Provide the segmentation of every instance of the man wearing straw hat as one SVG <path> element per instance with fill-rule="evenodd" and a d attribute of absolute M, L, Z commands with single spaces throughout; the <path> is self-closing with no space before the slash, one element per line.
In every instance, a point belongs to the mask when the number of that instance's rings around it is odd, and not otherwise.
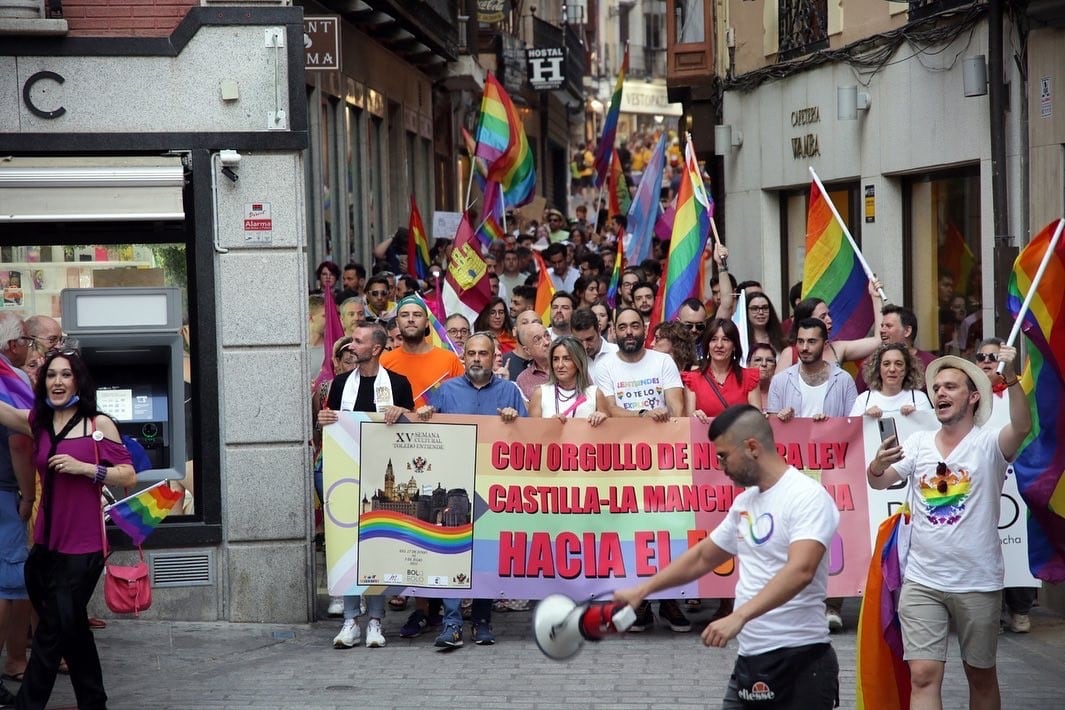
<path fill-rule="evenodd" d="M 1003 345 L 999 353 L 1004 385 L 1015 392 L 1010 399 L 1009 422 L 1000 427 L 986 426 L 992 407 L 992 384 L 988 376 L 973 363 L 955 356 L 940 357 L 926 367 L 927 389 L 941 427 L 912 434 L 901 447 L 894 436 L 883 441 L 866 473 L 871 487 L 882 490 L 899 481 L 906 481 L 913 514 L 899 606 L 904 652 L 911 676 L 911 708 L 942 708 L 941 691 L 947 653 L 948 628 L 952 619 L 956 628 L 969 687 L 971 708 L 999 708 L 1001 703 L 996 670 L 996 657 L 1004 566 L 997 526 L 1000 512 L 1000 496 L 1008 463 L 1016 456 L 1032 425 L 1028 405 L 1012 367 L 1017 350 Z"/>

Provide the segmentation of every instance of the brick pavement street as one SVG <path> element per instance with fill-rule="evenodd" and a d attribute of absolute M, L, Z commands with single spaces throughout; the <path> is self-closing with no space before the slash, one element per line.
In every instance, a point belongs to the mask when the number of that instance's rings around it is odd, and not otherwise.
<path fill-rule="evenodd" d="M 397 638 L 405 614 L 392 613 L 385 622 L 387 648 L 335 650 L 330 645 L 340 621 L 330 620 L 303 626 L 122 620 L 109 622 L 109 628 L 97 633 L 112 709 L 211 708 L 407 708 L 421 710 L 432 707 L 516 710 L 523 708 L 718 708 L 735 650 L 704 649 L 695 633 L 675 634 L 666 629 L 608 640 L 585 648 L 569 663 L 552 662 L 541 655 L 531 637 L 530 612 L 497 614 L 494 625 L 499 642 L 495 647 L 467 646 L 447 654 L 434 651 L 431 633 L 413 641 Z M 1034 609 L 1032 634 L 1002 636 L 999 648 L 999 672 L 1005 708 L 1057 708 L 1065 688 L 1065 618 Z M 857 604 L 850 600 L 844 611 L 849 630 L 833 639 L 841 667 L 841 708 L 854 707 L 854 657 Z M 961 708 L 968 705 L 964 677 L 956 654 L 948 666 L 945 708 Z M 69 681 L 61 676 L 53 696 L 53 708 L 75 705 Z M 692 618 L 706 620 L 713 605 Z"/>

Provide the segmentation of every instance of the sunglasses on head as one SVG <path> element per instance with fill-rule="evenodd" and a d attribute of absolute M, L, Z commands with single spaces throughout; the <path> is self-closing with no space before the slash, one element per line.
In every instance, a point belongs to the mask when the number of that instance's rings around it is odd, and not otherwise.
<path fill-rule="evenodd" d="M 978 363 L 986 362 L 993 363 L 998 361 L 998 357 L 996 353 L 976 353 L 974 357 Z"/>
<path fill-rule="evenodd" d="M 937 464 L 936 475 L 940 480 L 937 482 L 936 489 L 941 494 L 945 494 L 948 490 L 948 484 L 946 477 L 949 471 L 946 463 L 941 461 Z"/>

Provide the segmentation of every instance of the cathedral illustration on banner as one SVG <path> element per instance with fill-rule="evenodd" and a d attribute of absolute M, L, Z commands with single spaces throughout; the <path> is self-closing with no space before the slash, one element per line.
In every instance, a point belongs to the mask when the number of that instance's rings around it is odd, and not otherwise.
<path fill-rule="evenodd" d="M 407 464 L 407 469 L 413 472 L 407 483 L 396 484 L 393 462 L 389 458 L 384 475 L 384 488 L 378 488 L 368 500 L 364 492 L 362 503 L 362 513 L 381 510 L 395 512 L 435 524 L 449 526 L 469 522 L 470 516 L 469 500 L 464 490 L 459 496 L 455 491 L 446 491 L 438 481 L 437 487 L 430 492 L 423 492 L 413 473 L 426 473 L 432 470 L 431 464 L 422 456 L 418 456 Z"/>

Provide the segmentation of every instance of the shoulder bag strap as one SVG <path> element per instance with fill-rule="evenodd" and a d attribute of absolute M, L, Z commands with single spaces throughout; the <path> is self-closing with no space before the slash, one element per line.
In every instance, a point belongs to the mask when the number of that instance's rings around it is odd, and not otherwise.
<path fill-rule="evenodd" d="M 710 386 L 715 395 L 717 396 L 723 407 L 727 409 L 729 405 L 727 401 L 724 397 L 717 384 L 713 379 L 708 377 L 705 371 L 702 373 L 704 378 Z"/>
<path fill-rule="evenodd" d="M 44 527 L 44 543 L 45 549 L 51 549 L 52 506 L 51 502 L 54 484 L 54 470 L 47 462 L 56 454 L 58 443 L 66 437 L 81 420 L 80 417 L 75 416 L 56 434 L 50 424 L 47 430 L 51 443 L 46 459 L 46 469 L 42 478 L 42 484 L 41 505 L 45 512 Z"/>

